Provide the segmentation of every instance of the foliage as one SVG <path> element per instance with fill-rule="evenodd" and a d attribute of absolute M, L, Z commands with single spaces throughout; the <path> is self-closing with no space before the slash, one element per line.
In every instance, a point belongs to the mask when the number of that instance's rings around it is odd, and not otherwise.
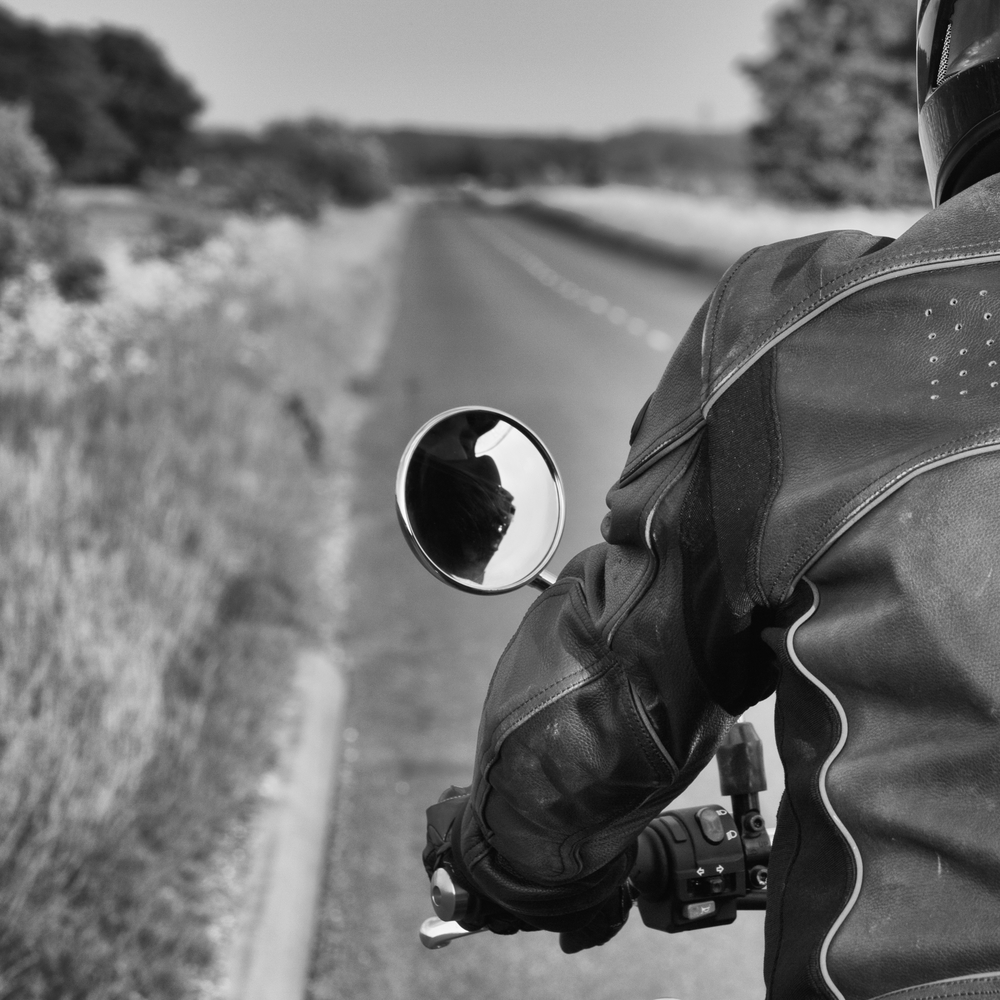
<path fill-rule="evenodd" d="M 92 31 L 50 29 L 39 23 L 22 20 L 0 7 L 0 101 L 26 103 L 31 109 L 33 126 L 66 179 L 78 182 L 131 182 L 145 169 L 173 165 L 201 103 L 189 86 L 171 70 L 159 50 L 151 42 L 134 33 L 105 28 Z"/>
<path fill-rule="evenodd" d="M 240 853 L 240 831 L 258 799 L 262 776 L 274 765 L 275 735 L 297 644 L 321 630 L 316 608 L 327 602 L 313 564 L 327 523 L 325 482 L 283 409 L 290 390 L 312 403 L 327 429 L 335 423 L 324 410 L 349 371 L 359 310 L 379 286 L 381 257 L 394 231 L 379 211 L 335 219 L 315 233 L 287 220 L 228 223 L 226 231 L 171 262 L 117 252 L 108 259 L 107 293 L 99 303 L 67 303 L 52 289 L 53 274 L 37 262 L 4 288 L 0 303 L 0 973 L 0 996 L 71 997 L 77 1000 L 178 1000 L 199 995 L 219 974 L 220 892 L 235 892 L 223 872 Z M 303 288 L 313 272 L 322 297 Z"/>
<path fill-rule="evenodd" d="M 197 165 L 202 191 L 219 205 L 255 215 L 286 214 L 309 221 L 315 221 L 323 204 L 328 201 L 357 207 L 369 205 L 390 195 L 392 188 L 386 152 L 378 138 L 362 135 L 336 122 L 315 117 L 303 120 L 276 122 L 257 134 L 228 130 L 205 131 L 196 136 L 191 161 Z"/>
<path fill-rule="evenodd" d="M 26 212 L 37 208 L 48 189 L 54 173 L 54 166 L 44 147 L 30 129 L 30 111 L 24 106 L 0 105 L 0 209 Z"/>
<path fill-rule="evenodd" d="M 265 146 L 276 160 L 288 166 L 306 185 L 315 188 L 341 204 L 359 206 L 371 204 L 387 196 L 391 189 L 387 157 L 379 140 L 353 132 L 335 121 L 312 116 L 302 121 L 280 121 L 266 128 L 262 137 Z"/>
<path fill-rule="evenodd" d="M 251 157 L 245 161 L 222 165 L 216 162 L 206 173 L 206 180 L 220 187 L 219 203 L 223 207 L 255 216 L 264 217 L 277 214 L 284 214 L 313 223 L 319 216 L 323 199 L 322 192 L 317 186 L 307 184 L 291 166 L 266 156 Z"/>
<path fill-rule="evenodd" d="M 57 263 L 52 276 L 54 285 L 63 299 L 70 302 L 95 302 L 100 300 L 103 294 L 106 271 L 105 266 L 99 258 L 85 253 L 78 253 L 66 257 Z"/>
<path fill-rule="evenodd" d="M 471 180 L 499 187 L 511 187 L 548 180 L 598 184 L 604 177 L 600 142 L 596 140 L 540 136 L 499 135 L 439 132 L 411 129 L 383 131 L 380 135 L 388 150 L 397 176 L 408 183 L 447 183 L 462 180 Z"/>
<path fill-rule="evenodd" d="M 763 120 L 751 130 L 751 155 L 756 175 L 763 190 L 787 200 L 878 205 L 925 203 L 928 197 L 917 137 L 914 82 L 915 16 L 913 0 L 800 0 L 778 12 L 774 21 L 774 51 L 766 60 L 744 67 L 759 90 L 764 112 Z"/>
<path fill-rule="evenodd" d="M 204 105 L 189 83 L 172 71 L 159 48 L 139 33 L 105 27 L 95 31 L 91 37 L 92 45 L 106 82 L 107 92 L 103 105 L 108 115 L 132 143 L 135 153 L 124 180 L 136 180 L 145 169 L 174 169 L 182 163 L 191 121 Z"/>

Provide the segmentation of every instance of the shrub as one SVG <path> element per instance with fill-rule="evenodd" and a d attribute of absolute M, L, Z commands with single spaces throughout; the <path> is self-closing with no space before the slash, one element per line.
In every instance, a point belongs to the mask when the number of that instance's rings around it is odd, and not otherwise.
<path fill-rule="evenodd" d="M 20 212 L 27 212 L 36 208 L 49 187 L 54 174 L 54 166 L 43 145 L 32 132 L 30 126 L 30 114 L 27 107 L 19 105 L 0 104 L 0 208 Z"/>
<path fill-rule="evenodd" d="M 58 262 L 53 271 L 53 281 L 59 293 L 64 300 L 74 302 L 98 302 L 103 294 L 106 269 L 101 260 L 89 254 L 75 254 Z"/>
<path fill-rule="evenodd" d="M 224 207 L 257 216 L 285 214 L 310 222 L 317 220 L 323 201 L 323 191 L 305 182 L 294 169 L 279 161 L 268 158 L 257 158 L 236 167 L 226 180 L 222 203 Z"/>
<path fill-rule="evenodd" d="M 28 228 L 23 219 L 19 219 L 0 211 L 0 287 L 6 281 L 22 273 L 27 263 L 30 253 L 30 238 Z"/>
<path fill-rule="evenodd" d="M 201 247 L 209 238 L 217 234 L 220 228 L 218 220 L 210 216 L 179 211 L 160 211 L 152 218 L 152 232 L 157 254 L 168 260 L 174 260 L 181 254 Z"/>
<path fill-rule="evenodd" d="M 316 187 L 332 200 L 348 205 L 359 206 L 371 204 L 387 196 L 391 190 L 388 160 L 384 147 L 378 139 L 357 134 L 334 121 L 313 117 L 300 122 L 278 122 L 266 129 L 263 136 L 265 144 L 277 158 L 290 165 L 306 184 Z"/>

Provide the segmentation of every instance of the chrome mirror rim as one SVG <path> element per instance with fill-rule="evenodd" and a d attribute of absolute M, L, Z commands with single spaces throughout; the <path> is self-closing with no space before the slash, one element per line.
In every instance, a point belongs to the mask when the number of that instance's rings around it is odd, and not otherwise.
<path fill-rule="evenodd" d="M 408 545 L 418 560 L 433 576 L 452 587 L 467 593 L 479 595 L 496 595 L 510 592 L 532 584 L 539 579 L 558 548 L 565 526 L 565 496 L 562 478 L 551 454 L 541 438 L 520 420 L 506 412 L 493 407 L 477 405 L 457 407 L 441 412 L 424 423 L 411 438 L 402 455 L 398 466 L 395 487 L 395 502 L 397 518 Z M 542 558 L 529 573 L 509 585 L 485 587 L 456 576 L 438 566 L 425 551 L 418 539 L 408 514 L 405 499 L 406 479 L 412 459 L 423 438 L 432 427 L 449 418 L 467 412 L 485 412 L 495 415 L 528 438 L 545 462 L 551 475 L 556 495 L 557 521 L 553 540 Z M 544 585 L 551 581 L 543 579 Z"/>

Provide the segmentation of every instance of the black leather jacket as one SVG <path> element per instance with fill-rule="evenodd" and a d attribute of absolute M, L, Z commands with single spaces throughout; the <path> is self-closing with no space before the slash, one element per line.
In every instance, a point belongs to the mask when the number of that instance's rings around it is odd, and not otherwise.
<path fill-rule="evenodd" d="M 733 266 L 696 318 L 634 429 L 629 463 L 609 496 L 603 543 L 579 555 L 532 606 L 497 667 L 484 708 L 471 802 L 460 833 L 462 857 L 478 886 L 515 912 L 535 920 L 591 906 L 624 880 L 636 835 L 707 763 L 736 715 L 777 688 L 777 737 L 787 779 L 770 866 L 765 972 L 771 1000 L 999 996 L 1000 975 L 1000 178 L 994 176 L 944 204 L 895 241 L 857 232 L 828 233 L 753 250 Z"/>

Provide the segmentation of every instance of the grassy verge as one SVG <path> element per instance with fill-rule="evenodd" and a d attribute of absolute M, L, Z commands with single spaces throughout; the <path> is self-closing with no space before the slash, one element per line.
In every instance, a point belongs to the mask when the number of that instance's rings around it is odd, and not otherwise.
<path fill-rule="evenodd" d="M 545 207 L 574 216 L 596 228 L 615 234 L 633 234 L 641 239 L 712 261 L 723 271 L 751 247 L 837 229 L 854 229 L 895 237 L 915 223 L 927 210 L 916 208 L 878 210 L 855 206 L 833 209 L 806 209 L 771 203 L 759 199 L 749 200 L 718 195 L 700 196 L 686 192 L 619 184 L 591 188 L 564 186 L 531 188 L 529 199 Z"/>
<path fill-rule="evenodd" d="M 198 995 L 218 974 L 220 898 L 212 888 L 255 804 L 261 779 L 274 762 L 274 738 L 296 645 L 323 634 L 324 594 L 315 555 L 328 526 L 324 491 L 342 450 L 337 401 L 349 393 L 364 340 L 365 316 L 379 303 L 404 210 L 397 204 L 360 212 L 336 212 L 314 231 L 286 221 L 233 224 L 204 246 L 173 260 L 132 261 L 124 251 L 110 253 L 108 293 L 99 305 L 67 305 L 52 293 L 48 276 L 38 268 L 4 290 L 0 312 L 0 997 L 177 998 Z"/>

